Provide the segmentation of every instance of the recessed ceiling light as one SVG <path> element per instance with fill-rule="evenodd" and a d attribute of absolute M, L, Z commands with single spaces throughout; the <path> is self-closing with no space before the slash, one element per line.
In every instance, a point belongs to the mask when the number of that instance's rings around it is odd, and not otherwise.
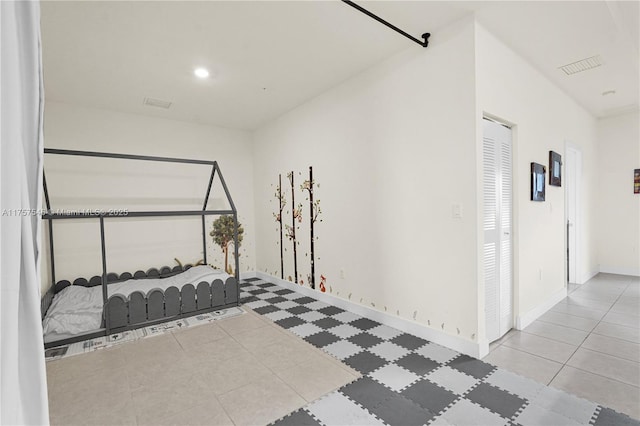
<path fill-rule="evenodd" d="M 200 67 L 194 70 L 194 74 L 199 78 L 204 79 L 208 77 L 209 77 L 210 74 L 208 70 L 204 68 Z"/>
<path fill-rule="evenodd" d="M 602 96 L 613 95 L 616 93 L 616 90 L 609 90 L 602 92 Z"/>

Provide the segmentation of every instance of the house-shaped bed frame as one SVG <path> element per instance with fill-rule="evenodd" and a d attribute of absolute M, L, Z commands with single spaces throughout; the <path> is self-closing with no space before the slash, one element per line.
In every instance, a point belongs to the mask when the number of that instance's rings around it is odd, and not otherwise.
<path fill-rule="evenodd" d="M 237 211 L 223 176 L 216 161 L 69 150 L 55 149 L 45 149 L 44 154 L 106 158 L 130 160 L 205 165 L 211 166 L 211 172 L 202 208 L 201 210 L 159 211 L 130 211 L 124 214 L 118 211 L 86 211 L 56 212 L 52 210 L 45 176 L 43 180 L 46 210 L 42 217 L 48 221 L 51 287 L 42 298 L 42 318 L 44 318 L 55 294 L 72 284 L 66 280 L 55 282 L 55 258 L 53 222 L 57 220 L 75 219 L 98 220 L 100 227 L 102 273 L 89 279 L 80 278 L 74 279 L 73 284 L 89 287 L 101 285 L 104 305 L 103 310 L 103 327 L 97 331 L 45 343 L 46 348 L 62 345 L 173 320 L 180 318 L 239 305 L 239 287 L 238 220 Z M 156 268 L 133 273 L 126 272 L 119 274 L 107 272 L 107 253 L 105 245 L 105 222 L 114 217 L 120 219 L 146 217 L 201 216 L 202 226 L 202 239 L 204 263 L 207 264 L 205 217 L 210 215 L 232 215 L 234 220 L 234 231 L 235 277 L 230 277 L 224 282 L 218 278 L 212 282 L 187 283 L 180 288 L 170 287 L 164 291 L 157 289 L 152 290 L 145 295 L 141 292 L 134 292 L 127 298 L 118 294 L 108 297 L 107 286 L 111 283 L 124 281 L 129 279 L 162 278 L 178 274 L 190 268 L 192 265 Z M 224 210 L 206 210 L 214 179 L 218 175 L 230 209 Z"/>

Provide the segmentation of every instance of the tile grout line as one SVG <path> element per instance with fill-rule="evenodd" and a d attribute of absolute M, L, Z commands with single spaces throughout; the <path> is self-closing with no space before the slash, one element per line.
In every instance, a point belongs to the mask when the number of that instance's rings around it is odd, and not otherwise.
<path fill-rule="evenodd" d="M 253 315 L 258 319 L 262 320 L 267 326 L 272 328 L 289 338 L 295 338 L 300 340 L 311 348 L 321 351 L 322 355 L 327 353 L 318 348 L 317 348 L 279 325 L 275 322 L 271 320 L 265 321 L 264 316 L 257 313 L 249 307 L 243 305 L 243 308 L 248 310 L 247 313 Z M 294 393 L 300 397 L 305 402 L 305 406 L 316 400 L 320 399 L 330 393 L 340 389 L 343 385 L 331 390 L 310 402 L 288 383 L 272 368 L 262 363 L 260 359 L 257 360 L 263 367 L 271 372 L 271 373 Z M 240 342 L 236 340 L 234 336 L 231 336 L 236 342 L 248 351 L 255 356 L 253 353 Z M 354 376 L 350 383 L 360 378 Z M 238 387 L 234 390 L 240 389 Z M 342 368 L 345 372 L 346 369 Z M 332 357 L 334 360 L 337 359 Z"/>
<path fill-rule="evenodd" d="M 256 358 L 257 362 L 268 371 L 295 394 L 308 404 L 307 400 L 288 383 L 283 379 L 271 368 L 266 365 L 248 348 L 235 338 L 237 337 L 229 333 L 222 329 L 230 338 Z M 243 306 L 243 309 L 247 309 L 246 314 L 251 315 L 255 318 L 265 323 L 265 327 L 269 327 L 274 329 L 284 335 L 288 335 L 283 330 L 274 323 L 264 321 L 263 316 L 258 316 L 250 307 Z M 224 412 L 234 425 L 238 425 L 227 411 L 224 406 L 218 398 L 218 394 L 214 396 L 221 406 Z M 244 385 L 227 391 L 225 394 L 236 391 L 246 386 L 252 384 L 250 383 Z M 247 330 L 240 332 L 240 334 L 247 331 L 253 331 L 251 330 Z M 277 421 L 278 419 L 273 420 Z"/>
<path fill-rule="evenodd" d="M 561 304 L 564 306 L 569 306 L 573 307 L 574 306 L 583 309 L 596 312 L 605 312 L 606 314 L 606 311 L 601 309 L 593 309 L 584 307 L 579 305 L 575 305 L 564 303 L 563 304 L 564 300 L 559 302 L 551 308 L 548 312 L 558 313 L 561 314 L 570 315 L 587 320 L 596 320 L 596 318 L 592 317 L 587 317 L 571 313 L 570 313 L 554 310 L 555 307 Z M 568 327 L 570 326 L 566 326 L 564 327 Z"/>
<path fill-rule="evenodd" d="M 307 401 L 301 395 L 267 366 L 265 365 L 256 357 L 257 360 L 260 365 L 271 372 L 271 373 L 294 393 L 299 396 L 302 400 Z M 237 340 L 235 336 L 227 332 L 224 328 L 220 327 L 222 332 L 228 337 L 230 338 L 245 350 L 255 357 L 255 354 L 248 348 L 244 346 L 241 342 Z M 232 417 L 218 397 L 224 394 L 219 395 L 212 394 L 220 406 L 227 417 L 234 425 L 238 425 Z M 228 390 L 225 394 L 241 389 L 241 388 L 250 384 L 250 383 Z M 188 352 L 180 343 L 173 332 L 170 332 L 184 352 Z M 269 326 L 280 332 L 274 325 L 265 322 L 265 327 Z M 173 414 L 183 413 L 190 409 L 186 409 Z M 262 320 L 262 318 L 256 316 L 255 318 Z M 240 332 L 241 333 L 253 330 L 247 330 Z M 250 314 L 246 310 L 244 314 Z M 245 309 L 249 308 L 243 307 Z"/>
<path fill-rule="evenodd" d="M 589 373 L 593 375 L 597 376 L 613 381 L 633 387 L 640 389 L 640 386 L 635 385 L 625 382 L 619 380 L 614 378 L 609 377 L 581 368 L 569 365 L 567 366 L 575 369 L 585 372 Z"/>
<path fill-rule="evenodd" d="M 344 396 L 362 409 L 366 411 L 372 416 L 377 419 L 386 424 L 386 422 L 367 408 L 363 406 L 357 401 L 351 399 L 349 395 L 344 395 Z M 362 373 L 355 370 L 359 376 L 359 377 L 356 376 L 349 384 L 361 378 L 367 377 L 374 380 L 372 376 L 371 378 L 371 373 L 378 370 L 383 367 L 380 367 L 368 373 Z M 330 352 L 326 351 L 324 347 L 318 348 L 324 355 L 328 357 L 332 360 L 337 361 L 342 365 L 342 361 Z M 270 319 L 270 320 L 275 326 L 282 327 L 274 321 Z M 328 393 L 339 391 L 343 386 L 342 386 Z M 302 338 L 306 343 L 312 346 L 314 345 Z M 326 396 L 326 394 L 321 397 L 315 400 L 318 400 Z M 347 338 L 341 338 L 341 340 L 348 340 Z M 382 386 L 387 387 L 384 383 Z M 391 388 L 390 391 L 395 392 Z M 322 424 L 319 420 L 318 422 Z"/>
<path fill-rule="evenodd" d="M 307 405 L 314 401 L 309 401 L 281 377 L 270 367 L 264 364 L 258 358 L 258 363 L 268 370 L 283 383 L 304 401 L 305 401 L 305 405 L 303 407 Z M 266 324 L 284 335 L 288 337 L 297 337 L 292 333 L 281 327 L 273 321 L 269 320 L 269 323 Z M 332 390 L 315 399 L 319 399 L 336 390 L 340 388 L 345 385 L 341 386 Z M 245 308 L 250 310 L 255 313 L 252 308 L 247 307 Z M 311 345 L 307 342 L 305 342 L 316 349 L 319 349 Z M 241 342 L 236 342 L 243 346 Z M 262 315 L 259 317 L 264 318 L 264 316 Z M 358 380 L 357 376 L 354 380 Z M 303 341 L 304 343 L 304 339 L 300 339 Z M 277 421 L 278 419 L 274 420 Z"/>
<path fill-rule="evenodd" d="M 507 348 L 514 350 L 543 359 L 544 360 L 554 362 L 558 364 L 563 364 L 564 367 L 564 364 L 562 362 L 536 354 L 520 348 L 516 348 L 509 346 L 504 346 Z M 538 337 L 540 336 L 535 336 Z"/>
<path fill-rule="evenodd" d="M 349 384 L 366 376 L 358 372 L 355 374 L 345 368 L 341 360 L 320 348 L 316 347 L 301 337 L 296 335 L 287 329 L 281 326 L 269 318 L 257 313 L 251 308 L 247 306 L 242 306 L 246 309 L 250 311 L 255 315 L 266 322 L 271 327 L 277 330 L 288 337 L 292 338 L 300 339 L 302 343 L 316 350 L 320 351 L 320 355 L 327 356 L 329 362 L 339 361 L 337 366 L 354 377 L 347 383 L 332 389 L 311 401 L 309 401 L 288 383 L 283 379 L 271 368 L 263 364 L 262 365 L 281 381 L 303 400 L 305 401 L 305 405 L 300 409 L 303 409 L 312 403 L 319 400 Z M 288 413 L 283 417 L 282 417 L 273 421 L 277 421 L 287 416 L 292 413 Z"/>
<path fill-rule="evenodd" d="M 625 361 L 634 362 L 640 365 L 640 361 L 631 360 L 626 358 L 622 358 L 622 357 L 605 352 L 603 352 L 599 350 L 581 346 L 581 348 L 582 348 L 589 351 L 609 356 Z M 610 337 L 612 339 L 616 339 L 611 337 Z M 605 337 L 609 337 L 607 336 L 602 336 Z M 628 341 L 624 341 L 622 342 L 626 342 Z M 622 339 L 617 339 L 620 340 Z"/>
<path fill-rule="evenodd" d="M 567 364 L 576 353 L 580 349 L 584 343 L 589 337 L 595 328 L 602 322 L 601 318 L 593 328 L 576 348 L 575 350 L 563 364 L 561 368 L 556 372 L 549 383 L 549 386 L 553 382 L 558 375 L 567 365 Z M 605 314 L 602 318 L 603 318 L 610 312 L 611 308 L 615 305 L 622 295 L 628 288 L 630 283 L 625 286 L 624 290 L 620 293 L 616 299 L 611 305 Z M 624 383 L 609 377 L 594 373 L 593 374 L 623 383 Z M 576 368 L 576 367 L 568 365 L 569 367 Z M 583 371 L 587 371 L 586 370 L 579 369 Z"/>
<path fill-rule="evenodd" d="M 600 406 L 596 412 L 592 414 L 591 419 L 594 420 L 598 418 L 599 414 L 599 408 L 603 406 Z M 382 382 L 382 387 L 388 388 L 390 386 L 386 384 L 386 382 Z M 301 411 L 302 412 L 307 414 L 305 415 L 310 415 L 310 413 L 303 408 Z M 501 416 L 500 412 L 496 412 L 491 410 L 491 408 L 487 408 L 493 413 Z M 371 374 L 367 373 L 363 373 L 364 375 L 364 377 L 371 377 Z M 482 408 L 489 407 L 482 404 L 478 406 Z M 503 345 L 505 343 L 500 343 L 502 344 L 495 346 L 498 347 L 499 347 Z M 567 363 L 557 363 L 558 365 L 562 364 L 563 366 Z M 314 416 L 314 421 L 319 423 L 319 422 Z M 347 399 L 351 399 L 350 398 L 348 394 L 346 395 Z M 437 382 L 435 385 L 436 386 L 440 386 Z M 590 332 L 588 333 L 584 333 L 588 336 L 590 333 Z M 353 402 L 357 405 L 359 404 L 357 402 Z M 532 356 L 540 356 L 532 354 Z M 399 393 L 398 391 L 394 391 L 395 393 Z M 509 424 L 513 424 L 510 420 Z M 258 300 L 255 298 L 251 301 L 256 300 Z M 473 402 L 472 400 L 471 402 L 475 404 L 474 400 Z M 322 345 L 321 345 L 317 347 L 322 347 Z M 570 395 L 572 394 L 568 393 L 566 394 Z M 584 330 L 580 330 L 583 332 L 584 332 Z M 322 342 L 318 342 L 319 344 Z M 582 342 L 581 344 L 578 346 L 581 346 Z M 525 398 L 525 402 L 527 401 Z M 457 395 L 457 392 L 453 392 L 456 393 Z M 595 322 L 598 323 L 598 321 Z M 393 362 L 390 363 L 393 364 Z M 542 383 L 541 386 L 543 386 Z M 362 408 L 362 406 L 359 407 Z M 575 349 L 574 352 L 575 354 Z M 562 392 L 564 391 L 559 391 Z M 313 416 L 312 413 L 311 415 Z M 260 297 L 259 299 L 261 299 Z M 262 306 L 261 304 L 260 306 Z M 267 312 L 269 312 L 268 310 Z M 262 315 L 264 315 L 263 313 Z M 324 328 L 323 326 L 322 328 Z M 315 346 L 317 346 L 316 344 Z M 573 349 L 572 347 L 571 349 Z M 516 350 L 518 350 L 517 348 Z M 525 352 L 524 350 L 523 352 Z M 459 353 L 458 355 L 460 355 Z M 541 356 L 540 358 L 542 358 Z M 555 362 L 557 362 L 556 360 Z M 584 339 L 583 340 L 584 342 Z M 577 351 L 577 348 L 576 349 Z M 393 388 L 392 389 L 393 391 Z M 375 418 L 375 415 L 374 416 Z"/>
<path fill-rule="evenodd" d="M 625 291 L 630 287 L 631 283 L 628 283 L 615 300 L 605 312 L 605 313 L 602 317 L 590 331 L 582 330 L 542 320 L 539 320 L 545 323 L 580 331 L 587 332 L 586 336 L 576 347 L 572 354 L 563 362 L 557 361 L 522 349 L 509 346 L 505 344 L 510 338 L 502 342 L 493 348 L 491 352 L 495 351 L 499 347 L 503 346 L 510 349 L 515 350 L 550 361 L 558 363 L 562 365 L 547 384 L 548 386 L 564 368 L 569 360 L 573 357 L 578 350 L 583 347 L 584 342 L 588 339 L 591 334 L 601 335 L 594 332 L 595 328 L 602 322 L 608 324 L 612 324 L 601 320 L 607 315 L 622 296 Z M 562 343 L 567 343 L 545 336 L 543 336 L 528 332 L 526 330 L 519 330 L 521 332 L 538 337 L 547 338 L 547 339 Z M 611 356 L 623 360 L 629 361 L 630 360 L 588 348 L 584 348 L 585 349 Z M 593 374 L 621 383 L 629 384 L 609 377 L 594 373 Z M 570 294 L 574 293 L 577 289 L 574 289 L 564 300 L 559 302 L 560 303 L 566 302 Z M 573 316 L 579 318 L 583 318 L 567 313 L 562 314 Z M 626 342 L 630 342 L 624 339 L 618 339 Z M 611 338 L 616 338 L 610 336 L 602 335 Z M 569 366 L 576 369 L 577 367 Z M 599 302 L 601 300 L 594 300 Z M 587 371 L 585 370 L 579 369 L 582 371 Z"/>
<path fill-rule="evenodd" d="M 543 319 L 538 319 L 535 321 L 539 321 L 548 324 L 559 326 L 573 330 L 576 330 L 585 332 L 590 333 L 591 331 L 569 326 L 548 321 L 546 321 Z M 566 315 L 582 319 L 588 319 L 569 314 L 564 314 L 562 315 Z M 600 320 L 591 319 L 591 320 L 598 321 L 598 324 Z M 557 313 L 559 312 L 555 312 L 553 313 Z"/>
<path fill-rule="evenodd" d="M 567 343 L 568 342 L 562 340 L 558 340 L 558 338 L 550 337 L 545 335 L 537 334 L 533 332 L 526 331 L 526 329 L 524 330 L 520 330 L 521 333 L 525 333 L 531 335 L 544 338 L 558 342 L 568 344 L 573 346 L 575 344 Z M 569 327 L 566 327 L 559 324 L 552 323 L 541 321 L 547 324 L 562 327 L 572 330 L 579 331 L 587 333 L 587 337 L 591 332 L 585 331 L 587 330 L 582 330 Z"/>
<path fill-rule="evenodd" d="M 633 341 L 618 337 L 614 337 L 609 335 L 604 334 L 594 331 L 589 334 L 594 334 L 605 337 L 613 339 L 617 339 L 627 343 L 640 344 L 639 342 Z M 604 322 L 605 324 L 609 324 L 624 327 L 633 329 L 633 327 L 621 326 L 621 325 Z"/>

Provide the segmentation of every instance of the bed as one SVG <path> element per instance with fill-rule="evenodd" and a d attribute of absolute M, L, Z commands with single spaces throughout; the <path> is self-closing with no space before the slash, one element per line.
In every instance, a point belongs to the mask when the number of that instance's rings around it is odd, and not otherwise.
<path fill-rule="evenodd" d="M 63 345 L 168 321 L 175 319 L 239 305 L 239 256 L 238 213 L 217 162 L 203 159 L 189 159 L 45 148 L 44 154 L 77 157 L 90 157 L 120 161 L 190 164 L 194 167 L 210 168 L 208 184 L 201 209 L 183 210 L 160 210 L 130 211 L 126 209 L 96 209 L 88 207 L 78 210 L 52 209 L 46 175 L 43 171 L 43 186 L 46 210 L 41 217 L 48 222 L 50 269 L 49 278 L 53 284 L 42 298 L 41 307 L 46 348 Z M 107 224 L 113 219 L 172 217 L 200 217 L 202 230 L 201 236 L 203 261 L 207 265 L 207 241 L 208 233 L 205 227 L 205 216 L 232 216 L 234 225 L 230 242 L 233 247 L 234 277 L 208 266 L 163 267 L 123 274 L 108 273 L 108 259 L 105 238 Z M 99 226 L 101 247 L 102 267 L 101 273 L 89 279 L 79 278 L 71 282 L 67 280 L 56 281 L 55 246 L 53 232 L 53 221 L 93 221 Z M 211 210 L 207 208 L 215 178 L 221 183 L 228 208 Z"/>
<path fill-rule="evenodd" d="M 54 294 L 43 316 L 43 329 L 45 342 L 48 347 L 80 340 L 96 333 L 102 335 L 145 326 L 156 323 L 237 305 L 238 295 L 238 288 L 236 279 L 222 271 L 208 266 L 192 266 L 188 265 L 184 267 L 152 269 L 146 272 L 139 271 L 134 274 L 124 273 L 120 275 L 110 274 L 107 286 L 107 303 L 103 303 L 102 281 L 101 277 L 96 276 L 89 280 L 82 278 L 76 279 L 73 284 L 65 280 L 58 282 L 53 288 Z"/>

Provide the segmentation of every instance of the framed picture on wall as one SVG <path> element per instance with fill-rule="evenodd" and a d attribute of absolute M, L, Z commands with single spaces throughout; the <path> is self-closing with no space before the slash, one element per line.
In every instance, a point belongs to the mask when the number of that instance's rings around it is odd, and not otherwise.
<path fill-rule="evenodd" d="M 543 165 L 533 162 L 531 164 L 531 201 L 545 201 L 545 181 L 546 169 Z"/>
<path fill-rule="evenodd" d="M 634 194 L 640 194 L 640 169 L 635 169 L 634 172 Z"/>
<path fill-rule="evenodd" d="M 562 163 L 561 159 L 561 155 L 553 151 L 549 151 L 549 166 L 550 170 L 549 177 L 549 185 L 561 187 L 561 167 Z"/>

